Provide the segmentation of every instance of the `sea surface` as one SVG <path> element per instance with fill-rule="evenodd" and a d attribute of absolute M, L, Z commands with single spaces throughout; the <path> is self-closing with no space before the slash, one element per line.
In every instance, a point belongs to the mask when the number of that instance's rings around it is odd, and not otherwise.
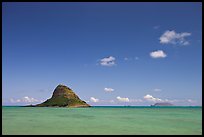
<path fill-rule="evenodd" d="M 33 134 L 42 135 L 104 135 L 202 135 L 202 107 L 160 107 L 128 106 L 98 106 L 87 108 L 61 108 L 39 107 L 10 107 L 2 106 L 2 134 L 5 135 L 14 134 L 29 135 Z"/>

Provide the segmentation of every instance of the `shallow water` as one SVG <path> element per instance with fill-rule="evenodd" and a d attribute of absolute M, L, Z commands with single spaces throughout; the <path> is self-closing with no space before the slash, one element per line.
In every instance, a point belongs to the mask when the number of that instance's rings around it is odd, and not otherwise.
<path fill-rule="evenodd" d="M 163 135 L 168 134 L 175 135 L 180 134 L 184 135 L 197 134 L 202 134 L 202 107 L 102 107 L 80 108 L 59 108 L 37 107 L 2 107 L 2 134 L 43 134 L 50 135 L 63 134 L 94 135 L 98 134 L 99 135 L 103 134 L 108 135 L 115 134 L 120 135 L 118 134 L 151 135 Z"/>

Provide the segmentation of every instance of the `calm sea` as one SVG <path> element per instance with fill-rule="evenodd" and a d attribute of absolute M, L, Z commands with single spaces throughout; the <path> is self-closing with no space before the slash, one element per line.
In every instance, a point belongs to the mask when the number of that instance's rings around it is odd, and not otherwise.
<path fill-rule="evenodd" d="M 101 134 L 110 135 L 132 135 L 180 135 L 178 134 L 186 135 L 195 134 L 202 135 L 202 107 L 163 107 L 121 106 L 115 107 L 105 106 L 101 107 L 97 107 L 85 108 L 65 108 L 31 107 L 2 107 L 2 135 L 11 134 L 35 134 L 40 135 L 44 134 L 49 135 L 58 135 L 62 134 L 73 135 L 77 134 L 80 135 L 103 135 Z"/>

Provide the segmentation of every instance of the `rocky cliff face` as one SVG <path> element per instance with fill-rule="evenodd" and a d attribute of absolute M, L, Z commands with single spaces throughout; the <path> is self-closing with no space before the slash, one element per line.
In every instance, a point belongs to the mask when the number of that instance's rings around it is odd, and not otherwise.
<path fill-rule="evenodd" d="M 36 105 L 38 107 L 90 107 L 90 105 L 86 103 L 87 102 L 81 100 L 73 91 L 73 90 L 68 87 L 64 85 L 58 85 L 55 89 L 51 98 L 40 104 Z"/>

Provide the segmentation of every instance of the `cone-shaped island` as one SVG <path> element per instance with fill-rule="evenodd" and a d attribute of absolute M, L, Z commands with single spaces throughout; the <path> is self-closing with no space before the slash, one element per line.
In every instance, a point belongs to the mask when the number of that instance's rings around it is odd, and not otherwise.
<path fill-rule="evenodd" d="M 73 90 L 68 87 L 64 85 L 60 85 L 62 84 L 58 85 L 55 89 L 51 98 L 40 104 L 35 105 L 35 107 L 89 107 L 91 106 L 84 101 L 79 98 L 73 91 Z"/>

